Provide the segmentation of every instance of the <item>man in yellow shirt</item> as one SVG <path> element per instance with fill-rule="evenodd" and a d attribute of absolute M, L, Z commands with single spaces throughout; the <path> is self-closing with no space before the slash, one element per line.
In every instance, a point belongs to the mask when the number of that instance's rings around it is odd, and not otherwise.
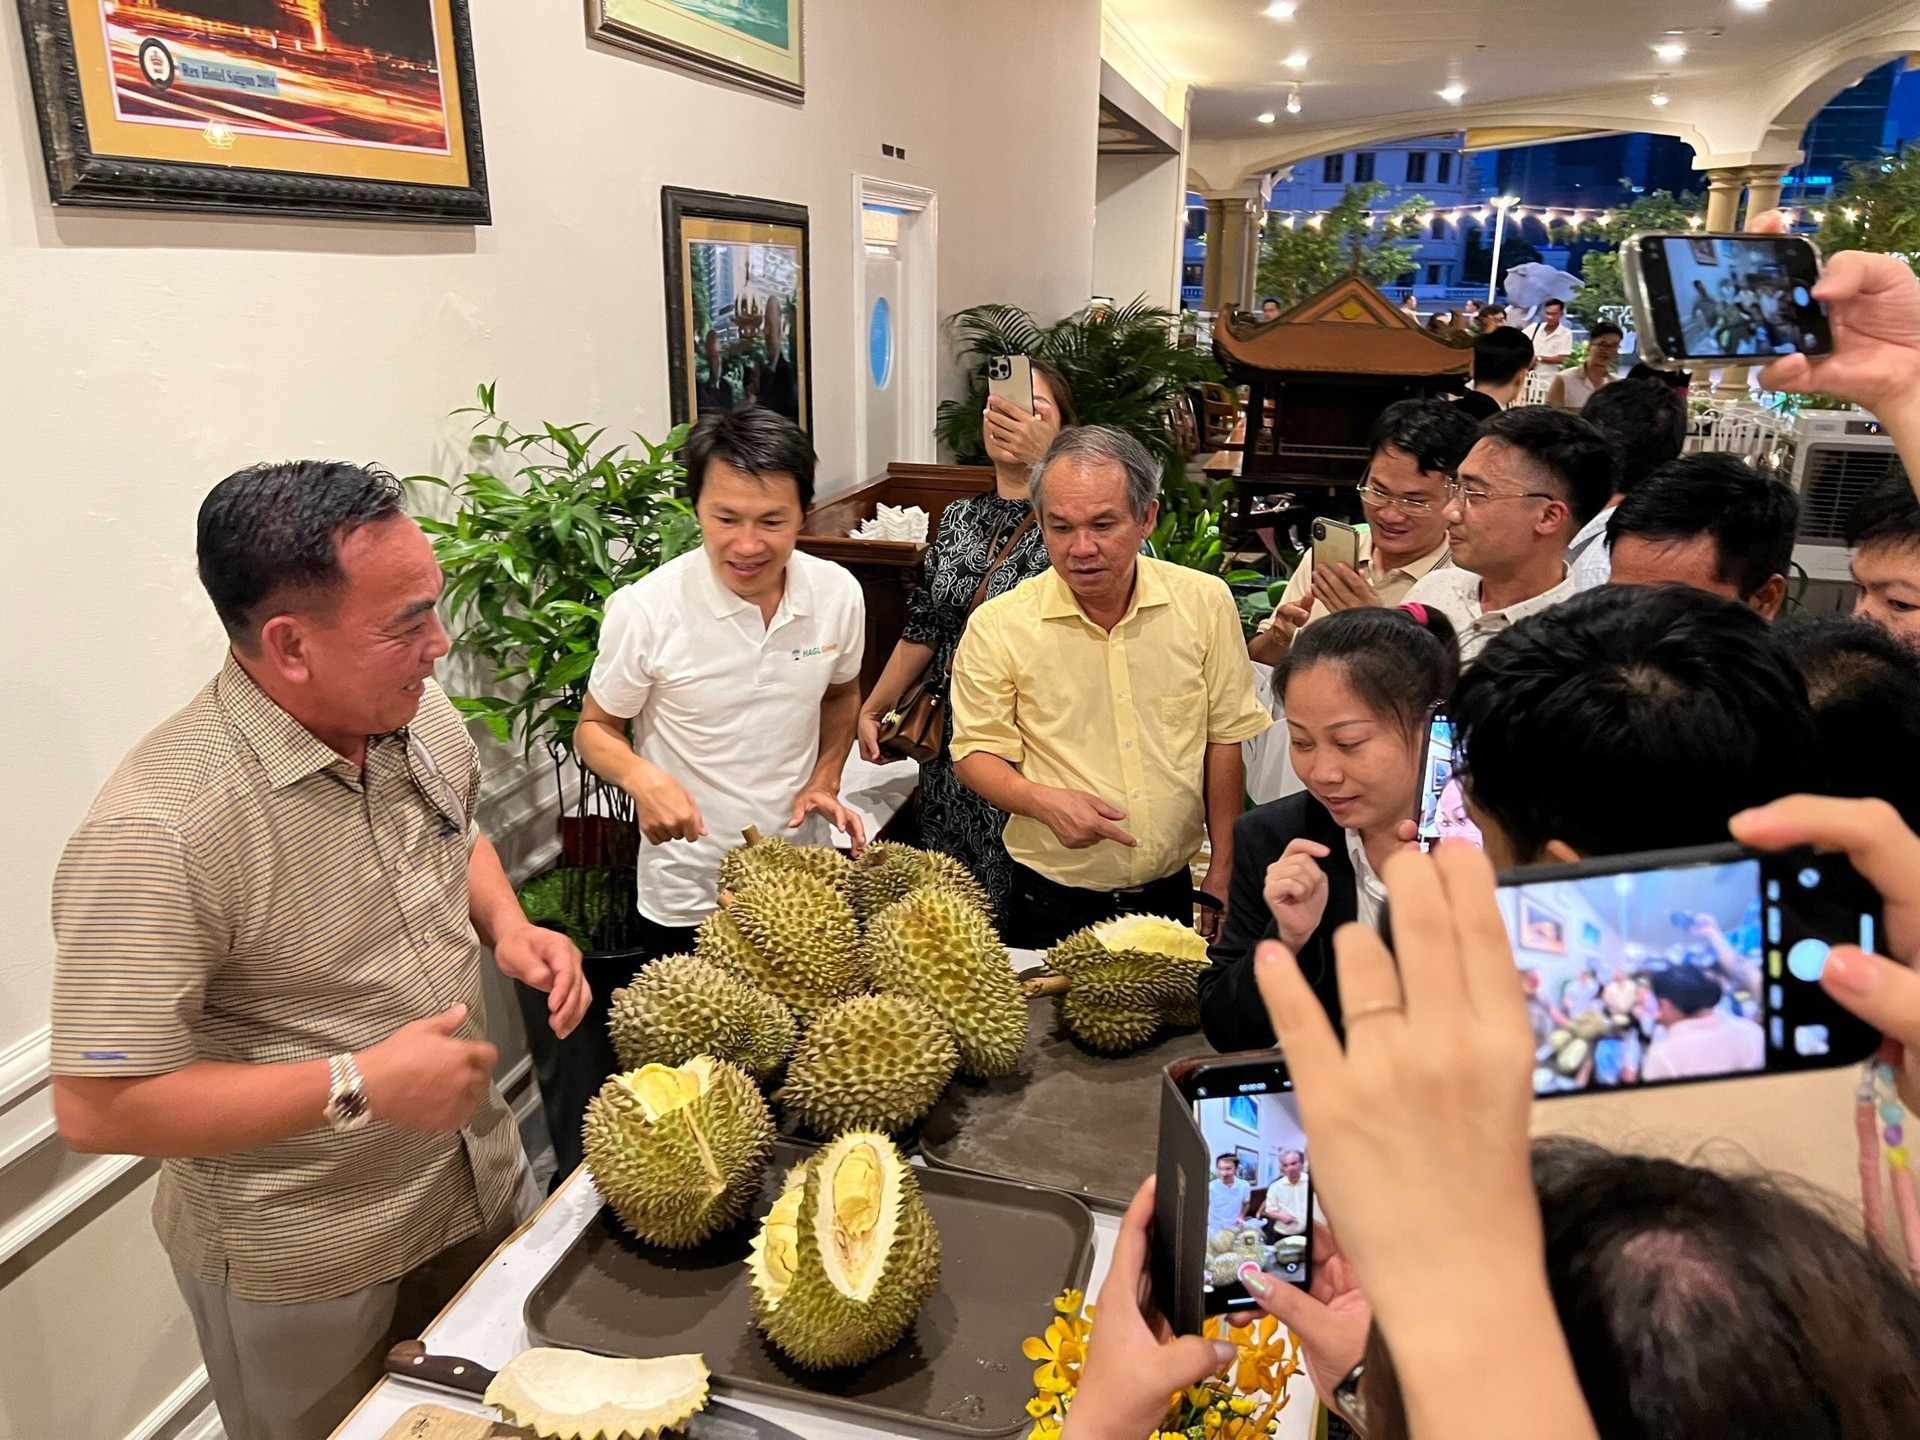
<path fill-rule="evenodd" d="M 1033 474 L 1032 492 L 1052 569 L 976 610 L 957 650 L 952 683 L 955 770 L 963 782 L 1010 816 L 1004 836 L 1015 867 L 1004 937 L 1013 945 L 1040 949 L 1083 927 L 1132 911 L 1192 922 L 1190 862 L 1208 834 L 1213 848 L 1204 890 L 1224 903 L 1230 870 L 1233 820 L 1241 813 L 1244 771 L 1239 745 L 1272 724 L 1254 692 L 1253 675 L 1233 597 L 1222 580 L 1139 554 L 1158 516 L 1159 465 L 1136 439 L 1106 426 L 1063 431 Z"/>

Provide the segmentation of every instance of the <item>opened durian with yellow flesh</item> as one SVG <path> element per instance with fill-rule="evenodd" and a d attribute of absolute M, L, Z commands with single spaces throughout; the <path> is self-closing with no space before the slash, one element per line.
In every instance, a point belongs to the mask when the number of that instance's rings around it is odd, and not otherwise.
<path fill-rule="evenodd" d="M 923 1002 L 898 995 L 864 995 L 841 1001 L 816 1017 L 794 1055 L 783 1087 L 774 1097 L 816 1133 L 833 1136 L 848 1130 L 901 1131 L 930 1111 L 958 1066 L 958 1055 L 948 1029 L 937 1012 Z"/>
<path fill-rule="evenodd" d="M 700 1055 L 680 1067 L 652 1064 L 610 1078 L 588 1105 L 583 1134 L 585 1159 L 599 1192 L 638 1239 L 669 1248 L 688 1248 L 745 1218 L 772 1152 L 774 1125 L 766 1103 L 752 1080 L 738 1067 Z"/>
<path fill-rule="evenodd" d="M 1071 934 L 1046 953 L 1046 974 L 1024 987 L 1029 995 L 1056 995 L 1059 1020 L 1074 1037 L 1096 1051 L 1120 1053 L 1143 1046 L 1165 1027 L 1186 1028 L 1199 1024 L 1197 984 L 1208 963 L 1206 941 L 1196 930 L 1161 917 L 1130 915 Z"/>
<path fill-rule="evenodd" d="M 939 1283 L 940 1241 L 910 1168 L 886 1136 L 872 1132 L 847 1133 L 789 1173 L 781 1194 L 752 1243 L 748 1261 L 755 1321 L 772 1344 L 801 1367 L 820 1369 L 860 1364 L 886 1352 L 902 1339 Z"/>
<path fill-rule="evenodd" d="M 831 1004 L 865 988 L 859 952 L 859 931 L 848 903 L 835 888 L 803 872 L 792 870 L 754 877 L 723 896 L 723 908 L 703 923 L 696 937 L 696 956 L 780 999 L 803 1024 Z"/>
<path fill-rule="evenodd" d="M 610 1035 L 622 1070 L 633 1070 L 649 1064 L 678 1066 L 702 1053 L 739 1066 L 758 1079 L 766 1079 L 787 1057 L 794 1045 L 796 1029 L 792 1013 L 783 1003 L 752 984 L 690 955 L 664 957 L 649 964 L 628 986 L 612 991 L 609 1015 Z"/>
<path fill-rule="evenodd" d="M 680 1355 L 649 1359 L 617 1359 L 567 1349 L 537 1348 L 522 1352 L 504 1367 L 487 1388 L 483 1402 L 500 1410 L 508 1422 L 554 1440 L 634 1440 L 678 1427 L 707 1405 L 710 1374 L 701 1355 Z"/>
<path fill-rule="evenodd" d="M 938 887 L 918 890 L 875 915 L 864 939 L 865 962 L 876 990 L 920 1000 L 938 1013 L 952 1034 L 962 1073 L 983 1078 L 1009 1073 L 1018 1067 L 1027 1035 L 1026 1009 L 1006 950 L 985 915 L 954 892 Z"/>

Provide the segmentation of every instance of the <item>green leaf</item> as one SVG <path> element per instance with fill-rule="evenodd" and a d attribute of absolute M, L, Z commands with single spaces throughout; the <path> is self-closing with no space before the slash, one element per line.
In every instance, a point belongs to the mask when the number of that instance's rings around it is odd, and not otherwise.
<path fill-rule="evenodd" d="M 591 671 L 595 657 L 592 652 L 572 654 L 550 666 L 543 677 L 545 685 L 551 689 L 563 687 L 585 676 Z"/>

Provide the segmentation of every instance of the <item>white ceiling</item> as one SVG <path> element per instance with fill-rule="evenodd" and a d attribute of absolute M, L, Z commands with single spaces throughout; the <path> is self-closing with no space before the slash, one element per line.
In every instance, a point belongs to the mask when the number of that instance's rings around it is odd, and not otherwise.
<path fill-rule="evenodd" d="M 1316 126 L 1384 115 L 1449 109 L 1434 93 L 1454 80 L 1467 85 L 1466 108 L 1619 85 L 1737 87 L 1760 71 L 1780 70 L 1837 33 L 1882 17 L 1920 12 L 1920 5 L 1874 0 L 1773 0 L 1755 12 L 1732 0 L 1426 0 L 1297 0 L 1296 18 L 1282 22 L 1262 14 L 1269 0 L 1106 0 L 1109 5 L 1174 76 L 1193 85 L 1191 129 L 1196 140 L 1270 136 L 1290 124 Z M 1652 48 L 1671 39 L 1688 47 L 1677 63 L 1659 59 Z M 1284 104 L 1290 80 L 1301 81 L 1302 114 L 1289 117 Z M 1286 68 L 1283 58 L 1296 49 L 1310 57 L 1302 70 Z M 1254 118 L 1264 110 L 1277 113 L 1277 124 L 1262 127 Z"/>

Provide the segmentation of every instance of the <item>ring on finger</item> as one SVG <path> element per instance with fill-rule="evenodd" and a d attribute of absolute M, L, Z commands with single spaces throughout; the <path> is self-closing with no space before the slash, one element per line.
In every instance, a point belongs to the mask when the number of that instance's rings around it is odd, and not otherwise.
<path fill-rule="evenodd" d="M 1355 1022 L 1378 1014 L 1393 1013 L 1405 1015 L 1405 1002 L 1382 1000 L 1369 1003 L 1343 1013 L 1342 1020 L 1343 1025 L 1350 1029 Z"/>

